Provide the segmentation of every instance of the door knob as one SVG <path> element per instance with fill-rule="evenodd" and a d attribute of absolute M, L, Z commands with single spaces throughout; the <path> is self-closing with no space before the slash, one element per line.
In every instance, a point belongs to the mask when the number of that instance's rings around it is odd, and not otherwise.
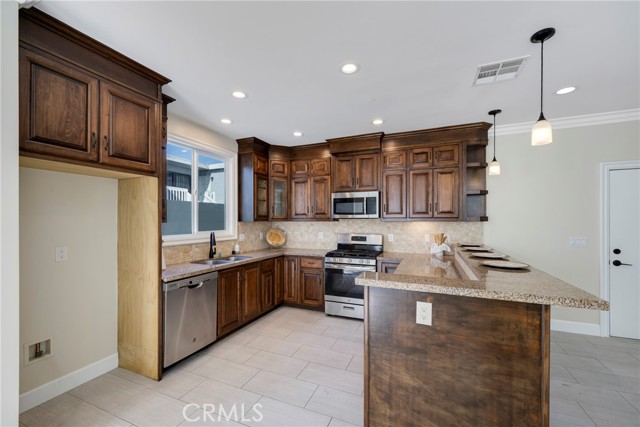
<path fill-rule="evenodd" d="M 617 248 L 613 250 L 613 253 L 616 254 L 620 254 L 621 252 L 621 250 Z"/>
<path fill-rule="evenodd" d="M 611 263 L 615 266 L 621 266 L 623 265 L 628 266 L 632 266 L 632 264 L 622 263 L 622 262 L 618 260 L 615 260 Z"/>

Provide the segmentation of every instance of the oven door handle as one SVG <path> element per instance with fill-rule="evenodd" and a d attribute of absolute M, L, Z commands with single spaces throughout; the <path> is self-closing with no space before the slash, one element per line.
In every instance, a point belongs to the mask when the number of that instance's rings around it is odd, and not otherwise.
<path fill-rule="evenodd" d="M 355 266 L 347 265 L 349 266 L 325 263 L 325 269 L 333 269 L 342 270 L 346 273 L 365 272 L 375 272 L 376 268 L 373 266 Z"/>

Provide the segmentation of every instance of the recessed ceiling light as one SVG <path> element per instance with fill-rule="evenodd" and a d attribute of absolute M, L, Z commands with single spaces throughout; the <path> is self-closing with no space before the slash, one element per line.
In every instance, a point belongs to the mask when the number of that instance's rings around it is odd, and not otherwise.
<path fill-rule="evenodd" d="M 243 99 L 247 98 L 247 94 L 241 91 L 234 91 L 233 93 L 232 91 L 232 96 L 235 98 L 239 99 Z"/>
<path fill-rule="evenodd" d="M 344 64 L 341 68 L 341 71 L 345 74 L 353 74 L 359 71 L 359 65 L 354 63 L 346 63 L 348 64 Z"/>
<path fill-rule="evenodd" d="M 303 134 L 302 132 L 298 131 L 294 131 L 293 134 L 293 136 L 297 137 L 301 137 Z"/>
<path fill-rule="evenodd" d="M 222 118 L 220 121 L 221 123 L 226 124 L 231 124 L 232 122 L 233 121 L 227 118 Z"/>
<path fill-rule="evenodd" d="M 557 89 L 556 94 L 561 95 L 570 93 L 576 90 L 576 87 L 570 86 L 571 87 L 566 87 L 558 90 Z"/>
<path fill-rule="evenodd" d="M 384 123 L 384 120 L 380 119 L 374 119 L 372 122 L 372 124 L 378 126 Z"/>

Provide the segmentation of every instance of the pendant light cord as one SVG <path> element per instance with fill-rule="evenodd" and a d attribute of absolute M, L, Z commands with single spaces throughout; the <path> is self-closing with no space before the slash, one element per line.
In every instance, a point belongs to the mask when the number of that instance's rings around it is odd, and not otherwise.
<path fill-rule="evenodd" d="M 544 75 L 543 71 L 544 61 L 544 52 L 543 54 L 544 48 L 544 39 L 541 43 L 541 108 L 540 106 L 541 113 L 541 117 L 543 117 L 543 81 Z"/>
<path fill-rule="evenodd" d="M 494 154 L 493 161 L 496 161 L 496 122 L 496 114 L 493 115 L 494 122 L 493 126 L 494 130 L 493 129 L 494 136 L 493 134 L 494 150 Z"/>

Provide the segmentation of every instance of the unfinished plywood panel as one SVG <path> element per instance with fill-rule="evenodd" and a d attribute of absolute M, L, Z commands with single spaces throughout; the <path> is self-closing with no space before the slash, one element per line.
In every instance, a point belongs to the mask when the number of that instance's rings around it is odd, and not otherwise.
<path fill-rule="evenodd" d="M 161 315 L 160 258 L 160 244 L 158 214 L 158 183 L 156 177 L 139 177 L 119 180 L 118 207 L 118 344 L 119 366 L 153 379 L 160 379 L 162 374 L 160 357 Z"/>
<path fill-rule="evenodd" d="M 119 179 L 141 177 L 139 175 L 107 169 L 103 169 L 90 166 L 85 166 L 77 164 L 60 162 L 32 157 L 20 156 L 19 159 L 19 163 L 20 167 L 25 167 L 34 169 L 38 169 L 82 175 L 109 178 Z"/>

